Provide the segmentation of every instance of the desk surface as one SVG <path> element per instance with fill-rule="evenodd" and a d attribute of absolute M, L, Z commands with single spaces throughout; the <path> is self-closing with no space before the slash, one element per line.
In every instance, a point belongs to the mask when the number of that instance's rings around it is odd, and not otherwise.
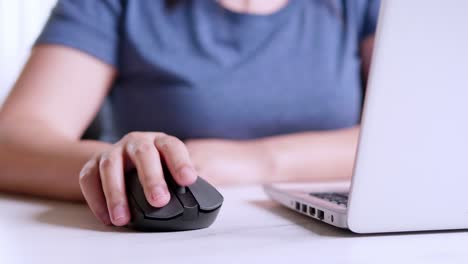
<path fill-rule="evenodd" d="M 185 263 L 238 263 L 245 262 L 276 263 L 290 261 L 304 261 L 308 263 L 437 263 L 468 263 L 468 232 L 441 232 L 385 235 L 357 235 L 345 230 L 341 230 L 297 214 L 270 201 L 259 187 L 236 188 L 220 189 L 226 199 L 217 221 L 210 228 L 196 231 L 169 233 L 140 233 L 121 228 L 103 226 L 97 222 L 85 205 L 42 200 L 0 194 L 0 263 L 10 264 L 23 263 L 180 263 L 190 261 Z"/>

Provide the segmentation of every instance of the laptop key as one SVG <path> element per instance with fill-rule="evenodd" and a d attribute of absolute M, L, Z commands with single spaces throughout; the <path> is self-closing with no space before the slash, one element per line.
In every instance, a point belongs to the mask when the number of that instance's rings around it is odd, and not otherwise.
<path fill-rule="evenodd" d="M 348 197 L 348 195 L 344 193 L 310 193 L 309 195 L 334 203 L 341 206 L 347 207 Z"/>

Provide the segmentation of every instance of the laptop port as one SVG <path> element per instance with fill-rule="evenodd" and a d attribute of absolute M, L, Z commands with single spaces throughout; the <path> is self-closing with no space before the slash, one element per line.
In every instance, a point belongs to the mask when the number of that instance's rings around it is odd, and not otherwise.
<path fill-rule="evenodd" d="M 300 211 L 300 203 L 296 201 L 295 204 L 295 209 L 298 211 Z"/>
<path fill-rule="evenodd" d="M 334 217 L 335 216 L 331 215 L 331 222 L 334 222 Z"/>
<path fill-rule="evenodd" d="M 316 209 L 312 207 L 309 207 L 309 215 L 314 216 L 315 216 L 316 213 Z"/>
<path fill-rule="evenodd" d="M 303 213 L 307 213 L 307 205 L 306 204 L 302 204 L 302 211 Z"/>
<path fill-rule="evenodd" d="M 324 211 L 320 210 L 317 210 L 317 215 L 318 219 L 323 220 L 324 218 Z"/>

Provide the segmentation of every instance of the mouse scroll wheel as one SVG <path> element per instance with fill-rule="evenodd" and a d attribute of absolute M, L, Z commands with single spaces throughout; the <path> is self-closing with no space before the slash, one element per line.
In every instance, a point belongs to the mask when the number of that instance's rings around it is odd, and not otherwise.
<path fill-rule="evenodd" d="M 185 194 L 187 192 L 186 187 L 180 186 L 176 188 L 176 193 L 179 194 Z"/>

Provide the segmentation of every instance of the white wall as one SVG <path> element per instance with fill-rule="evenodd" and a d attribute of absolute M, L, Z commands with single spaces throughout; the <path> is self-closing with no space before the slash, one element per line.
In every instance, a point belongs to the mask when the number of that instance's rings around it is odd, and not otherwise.
<path fill-rule="evenodd" d="M 16 79 L 23 65 L 29 54 L 32 45 L 37 36 L 40 32 L 56 0 L 0 0 L 0 105 L 1 105 Z"/>

